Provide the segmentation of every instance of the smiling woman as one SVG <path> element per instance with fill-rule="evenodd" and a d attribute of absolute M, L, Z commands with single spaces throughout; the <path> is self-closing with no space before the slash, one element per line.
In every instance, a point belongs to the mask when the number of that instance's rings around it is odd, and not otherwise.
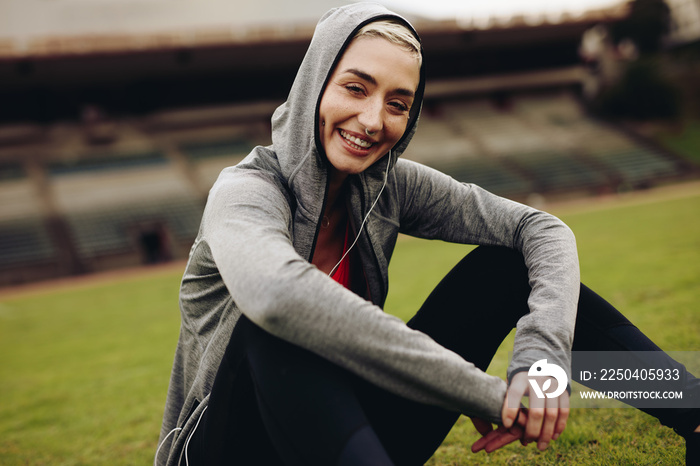
<path fill-rule="evenodd" d="M 354 40 L 343 55 L 331 77 L 320 103 L 321 143 L 332 166 L 331 175 L 335 182 L 343 182 L 345 176 L 362 172 L 390 150 L 404 134 L 420 76 L 420 63 L 412 54 L 381 38 L 362 37 Z"/>
<path fill-rule="evenodd" d="M 575 241 L 571 230 L 554 216 L 493 195 L 419 164 L 400 159 L 416 129 L 425 84 L 422 51 L 417 33 L 406 20 L 376 4 L 359 3 L 329 11 L 320 21 L 287 100 L 272 117 L 272 146 L 255 148 L 240 164 L 224 169 L 211 191 L 179 290 L 182 322 L 155 463 L 185 464 L 424 465 L 462 414 L 469 415 L 483 437 L 472 449 L 491 451 L 517 439 L 544 449 L 563 432 L 568 415 L 568 391 L 546 401 L 531 397 L 528 409 L 521 409 L 520 400 L 529 394 L 527 369 L 542 358 L 563 368 L 570 379 L 570 350 L 658 349 L 617 311 L 580 283 Z M 459 243 L 486 245 L 467 255 L 440 283 L 408 324 L 381 311 L 388 294 L 388 267 L 399 233 Z M 518 325 L 507 381 L 484 373 L 502 340 Z M 653 414 L 686 435 L 699 424 L 697 410 L 667 410 Z M 697 380 L 668 357 L 665 363 L 682 373 L 690 394 L 700 390 Z"/>
<path fill-rule="evenodd" d="M 335 270 L 335 265 L 347 266 L 352 258 L 339 265 L 340 258 L 345 257 L 346 249 L 345 233 L 349 227 L 346 203 L 343 194 L 346 176 L 362 173 L 390 151 L 404 134 L 409 120 L 409 115 L 420 80 L 420 63 L 418 50 L 413 51 L 375 35 L 370 35 L 365 31 L 378 30 L 365 27 L 349 45 L 331 76 L 321 99 L 319 108 L 320 130 L 320 144 L 329 162 L 328 200 L 324 212 L 324 218 L 313 257 L 312 263 L 327 274 Z M 388 26 L 399 27 L 394 23 L 382 22 L 370 25 Z M 351 285 L 352 274 L 345 272 L 346 285 Z"/>

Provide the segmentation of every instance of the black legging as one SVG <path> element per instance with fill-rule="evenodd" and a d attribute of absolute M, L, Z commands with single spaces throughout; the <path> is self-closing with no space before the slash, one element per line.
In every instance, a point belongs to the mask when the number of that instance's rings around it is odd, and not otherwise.
<path fill-rule="evenodd" d="M 459 413 L 415 402 L 390 393 L 309 352 L 270 335 L 242 316 L 234 331 L 214 383 L 208 407 L 189 443 L 188 456 L 190 465 L 240 464 L 245 465 L 421 465 L 432 456 L 459 417 Z M 521 254 L 504 248 L 480 247 L 471 252 L 441 281 L 408 325 L 423 332 L 483 370 L 487 368 L 499 346 L 521 317 L 528 312 L 527 300 L 530 290 L 525 266 Z M 658 347 L 607 302 L 582 284 L 573 345 L 573 351 L 659 351 Z M 692 431 L 700 422 L 698 409 L 644 409 L 665 424 L 682 432 Z M 698 379 L 687 373 L 687 387 L 698 392 Z M 667 357 L 667 364 L 685 371 L 683 366 Z"/>

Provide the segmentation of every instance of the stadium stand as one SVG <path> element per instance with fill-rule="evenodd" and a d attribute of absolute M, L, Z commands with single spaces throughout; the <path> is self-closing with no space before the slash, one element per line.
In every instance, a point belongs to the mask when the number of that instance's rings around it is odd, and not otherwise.
<path fill-rule="evenodd" d="M 149 152 L 145 153 L 133 153 L 103 157 L 87 154 L 74 159 L 57 161 L 49 164 L 47 168 L 50 175 L 57 176 L 85 173 L 91 175 L 101 172 L 105 172 L 126 169 L 134 169 L 143 168 L 156 165 L 166 164 L 167 160 L 163 154 L 158 152 Z"/>
<path fill-rule="evenodd" d="M 2 259 L 0 267 L 6 268 L 21 263 L 31 263 L 50 260 L 54 257 L 54 247 L 42 222 L 41 209 L 34 186 L 20 165 L 13 164 L 0 167 L 0 214 L 0 255 Z"/>
<path fill-rule="evenodd" d="M 674 161 L 661 157 L 653 151 L 644 147 L 632 146 L 625 150 L 590 152 L 591 156 L 595 157 L 608 168 L 609 173 L 613 173 L 614 179 L 620 179 L 620 188 L 633 189 L 647 187 L 664 178 L 673 176 L 678 174 L 680 168 Z"/>
<path fill-rule="evenodd" d="M 184 143 L 179 146 L 180 151 L 185 155 L 193 166 L 197 174 L 199 181 L 202 186 L 208 187 L 212 186 L 222 169 L 236 163 L 246 156 L 255 145 L 252 141 L 237 138 L 229 139 Z"/>
<path fill-rule="evenodd" d="M 528 172 L 532 181 L 534 191 L 540 193 L 552 193 L 578 190 L 593 191 L 598 187 L 605 184 L 605 177 L 592 169 L 572 154 L 561 151 L 542 150 L 528 153 L 520 153 L 509 156 L 512 162 Z"/>
<path fill-rule="evenodd" d="M 196 192 L 165 155 L 158 151 L 142 154 L 115 155 L 108 157 L 87 157 L 77 162 L 59 162 L 50 164 L 48 168 L 50 189 L 57 208 L 65 220 L 82 264 L 94 265 L 101 256 L 128 255 L 142 255 L 145 262 L 155 262 L 172 258 L 171 248 L 181 243 L 183 248 L 196 234 L 201 214 L 202 203 Z"/>
<path fill-rule="evenodd" d="M 41 212 L 40 207 L 36 193 L 35 187 L 20 164 L 17 163 L 13 164 L 0 165 L 0 198 L 2 201 L 0 204 L 0 220 L 11 220 L 18 217 L 33 216 L 39 216 Z"/>
<path fill-rule="evenodd" d="M 90 140 L 78 144 L 75 137 L 66 137 L 67 142 L 48 143 L 26 151 L 25 155 L 0 166 L 0 282 L 5 284 L 53 274 L 79 273 L 185 257 L 198 228 L 207 192 L 222 169 L 238 162 L 256 145 L 269 144 L 269 124 L 261 124 L 262 116 L 257 113 L 251 122 L 229 121 L 221 121 L 197 112 L 193 123 L 188 127 L 186 112 L 157 120 L 132 118 L 112 142 L 96 144 Z M 432 166 L 460 181 L 474 183 L 498 194 L 526 202 L 532 196 L 567 196 L 643 188 L 662 181 L 685 176 L 685 166 L 677 158 L 625 133 L 611 124 L 591 118 L 579 102 L 575 89 L 551 89 L 544 91 L 446 97 L 431 101 L 423 113 L 418 132 L 404 157 Z M 73 134 L 63 127 L 43 132 L 47 134 Z M 28 177 L 27 166 L 34 166 L 35 173 Z"/>
<path fill-rule="evenodd" d="M 175 30 L 167 34 L 145 30 L 134 34 L 43 36 L 29 43 L 0 39 L 0 211 L 0 286 L 28 281 L 186 257 L 199 226 L 207 193 L 223 168 L 238 163 L 254 146 L 270 144 L 270 116 L 285 97 L 320 13 L 310 12 L 327 0 L 305 4 L 309 20 L 278 17 L 276 25 L 245 24 L 251 18 L 237 17 L 241 27 L 205 31 Z M 529 22 L 523 17 L 502 18 L 492 24 L 415 17 L 430 61 L 424 108 L 418 131 L 404 157 L 429 165 L 463 182 L 475 183 L 497 194 L 519 200 L 577 196 L 641 188 L 697 174 L 697 168 L 610 123 L 591 118 L 580 101 L 599 79 L 580 55 L 581 36 L 595 25 L 613 23 L 626 15 L 625 9 L 611 8 Z M 119 8 L 135 12 L 139 6 L 120 2 Z M 78 8 L 59 2 L 51 8 Z M 162 4 L 163 14 L 174 10 Z"/>
<path fill-rule="evenodd" d="M 104 210 L 91 210 L 71 212 L 65 214 L 69 226 L 81 258 L 85 260 L 92 260 L 104 255 L 136 253 L 143 247 L 143 253 L 149 257 L 143 261 L 148 263 L 164 261 L 171 258 L 168 235 L 172 235 L 173 239 L 179 241 L 191 241 L 196 234 L 201 216 L 201 203 L 189 197 L 169 198 L 132 204 L 114 205 Z"/>
<path fill-rule="evenodd" d="M 27 277 L 46 276 L 46 268 L 54 270 L 58 260 L 56 248 L 43 213 L 43 207 L 35 185 L 20 164 L 2 164 L 0 168 L 0 283 L 13 283 L 25 281 Z M 49 275 L 56 272 L 50 271 Z"/>
<path fill-rule="evenodd" d="M 55 259 L 55 250 L 46 228 L 42 221 L 39 217 L 26 217 L 9 220 L 5 219 L 0 220 L 0 256 L 2 260 L 0 268 L 10 268 L 22 264 L 46 263 Z"/>
<path fill-rule="evenodd" d="M 533 193 L 552 195 L 560 193 L 595 193 L 647 187 L 666 178 L 683 175 L 683 163 L 673 156 L 650 146 L 603 121 L 599 121 L 588 115 L 573 93 L 554 90 L 545 92 L 521 93 L 495 99 L 484 97 L 440 103 L 422 118 L 419 131 L 406 156 L 435 167 L 461 181 L 476 183 L 499 194 L 523 199 Z"/>
<path fill-rule="evenodd" d="M 443 163 L 438 161 L 430 163 L 431 166 L 451 176 L 459 181 L 476 184 L 492 192 L 508 197 L 519 198 L 532 191 L 532 182 L 526 179 L 506 166 L 500 161 L 485 157 L 481 158 L 473 157 L 458 163 Z"/>

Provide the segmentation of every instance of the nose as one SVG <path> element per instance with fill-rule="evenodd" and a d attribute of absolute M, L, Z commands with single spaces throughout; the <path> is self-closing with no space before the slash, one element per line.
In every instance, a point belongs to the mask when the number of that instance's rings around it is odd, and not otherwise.
<path fill-rule="evenodd" d="M 358 116 L 358 120 L 364 129 L 371 133 L 375 133 L 383 129 L 383 102 L 379 101 L 379 99 L 368 99 L 362 109 Z"/>

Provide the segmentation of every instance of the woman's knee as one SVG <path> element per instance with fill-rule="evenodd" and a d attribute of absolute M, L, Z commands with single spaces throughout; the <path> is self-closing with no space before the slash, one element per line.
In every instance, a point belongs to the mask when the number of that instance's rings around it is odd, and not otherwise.
<path fill-rule="evenodd" d="M 481 246 L 470 252 L 444 277 L 425 302 L 419 313 L 428 308 L 436 309 L 440 312 L 460 312 L 466 309 L 478 311 L 498 308 L 511 309 L 517 308 L 516 313 L 527 312 L 527 301 L 530 291 L 527 271 L 522 256 L 519 252 L 504 247 L 487 247 Z M 471 315 L 470 319 L 477 316 Z"/>
<path fill-rule="evenodd" d="M 487 367 L 493 355 L 502 341 L 517 323 L 518 319 L 528 312 L 528 300 L 530 289 L 522 256 L 516 251 L 495 247 L 479 247 L 463 258 L 437 286 L 408 325 L 427 334 L 440 344 L 456 352 L 482 369 Z"/>
<path fill-rule="evenodd" d="M 476 277 L 483 277 L 488 279 L 495 278 L 499 281 L 506 279 L 523 280 L 527 281 L 527 269 L 522 255 L 519 251 L 505 247 L 491 246 L 479 246 L 466 255 L 464 259 L 459 263 L 457 267 L 471 269 Z"/>

